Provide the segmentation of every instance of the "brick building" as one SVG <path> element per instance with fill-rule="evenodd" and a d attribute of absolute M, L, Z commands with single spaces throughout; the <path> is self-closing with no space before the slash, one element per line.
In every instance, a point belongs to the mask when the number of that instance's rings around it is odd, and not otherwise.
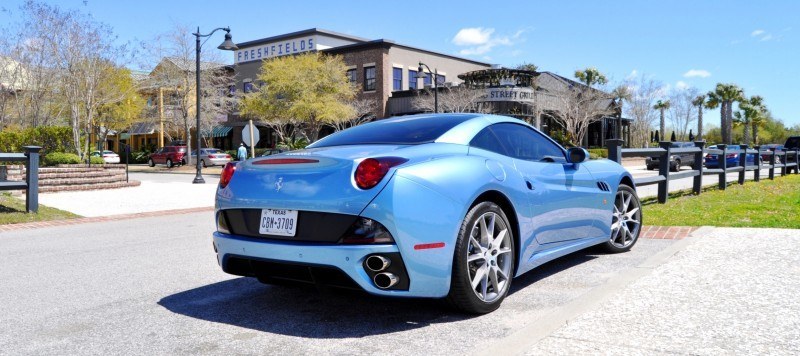
<path fill-rule="evenodd" d="M 491 68 L 490 64 L 400 44 L 390 40 L 382 39 L 372 40 L 314 28 L 306 30 L 240 43 L 236 44 L 239 48 L 234 54 L 234 70 L 236 78 L 236 91 L 250 92 L 255 87 L 262 60 L 285 55 L 291 55 L 311 51 L 319 51 L 323 53 L 341 56 L 348 68 L 347 74 L 351 81 L 356 83 L 358 88 L 357 98 L 375 100 L 374 117 L 381 118 L 391 116 L 392 112 L 389 107 L 389 100 L 394 92 L 405 91 L 423 86 L 432 85 L 433 76 L 426 71 L 421 77 L 418 73 L 419 63 L 423 63 L 438 73 L 437 81 L 441 85 L 456 85 L 461 82 L 457 75 L 472 71 Z M 243 126 L 235 117 L 227 124 L 234 127 L 232 141 L 238 143 L 241 139 L 241 131 L 234 128 Z M 266 128 L 261 128 L 261 138 L 270 136 Z M 270 145 L 273 141 L 268 141 L 259 145 Z"/>

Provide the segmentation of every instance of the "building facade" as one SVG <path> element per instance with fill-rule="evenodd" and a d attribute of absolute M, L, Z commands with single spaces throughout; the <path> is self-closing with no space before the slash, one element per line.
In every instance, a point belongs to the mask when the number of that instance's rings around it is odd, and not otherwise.
<path fill-rule="evenodd" d="M 475 70 L 491 68 L 490 64 L 400 44 L 390 40 L 383 39 L 371 40 L 315 28 L 236 44 L 240 48 L 234 54 L 234 67 L 237 91 L 249 92 L 257 86 L 257 76 L 263 60 L 279 56 L 296 54 L 312 51 L 341 56 L 348 69 L 347 76 L 358 88 L 357 98 L 375 101 L 374 117 L 383 118 L 391 115 L 388 105 L 393 93 L 433 85 L 434 76 L 440 85 L 456 85 L 462 81 L 457 75 Z M 426 68 L 421 76 L 418 72 L 420 62 L 425 64 L 438 75 L 433 75 Z"/>

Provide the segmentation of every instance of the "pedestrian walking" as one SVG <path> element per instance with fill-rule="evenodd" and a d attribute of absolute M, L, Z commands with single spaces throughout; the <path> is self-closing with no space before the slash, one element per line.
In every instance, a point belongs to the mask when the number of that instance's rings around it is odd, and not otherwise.
<path fill-rule="evenodd" d="M 247 159 L 247 150 L 242 142 L 239 147 L 237 153 L 237 157 L 239 161 L 243 161 Z"/>

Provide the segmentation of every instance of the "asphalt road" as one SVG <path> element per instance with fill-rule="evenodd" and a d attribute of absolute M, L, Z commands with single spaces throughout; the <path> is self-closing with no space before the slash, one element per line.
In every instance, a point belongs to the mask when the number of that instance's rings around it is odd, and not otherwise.
<path fill-rule="evenodd" d="M 4 290 L 0 297 L 0 354 L 20 355 L 73 354 L 455 354 L 479 353 L 503 344 L 521 330 L 554 320 L 553 313 L 563 313 L 563 307 L 593 300 L 618 291 L 607 284 L 642 268 L 637 267 L 656 254 L 670 249 L 677 242 L 665 240 L 641 240 L 629 254 L 606 255 L 589 249 L 555 261 L 514 280 L 512 292 L 499 311 L 483 316 L 468 316 L 452 312 L 436 301 L 415 299 L 385 299 L 352 292 L 318 291 L 313 288 L 261 285 L 256 280 L 223 274 L 216 264 L 209 236 L 213 228 L 212 213 L 190 214 L 86 224 L 0 233 L 0 284 Z"/>

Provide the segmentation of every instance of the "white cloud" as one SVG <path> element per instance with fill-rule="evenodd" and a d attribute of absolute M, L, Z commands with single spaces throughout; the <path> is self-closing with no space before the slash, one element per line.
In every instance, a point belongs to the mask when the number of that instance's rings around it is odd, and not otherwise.
<path fill-rule="evenodd" d="M 633 69 L 630 73 L 626 78 L 627 80 L 631 80 L 636 78 L 637 77 L 639 73 L 638 73 L 637 69 Z"/>
<path fill-rule="evenodd" d="M 695 77 L 706 78 L 711 76 L 711 74 L 709 71 L 700 69 L 692 69 L 683 74 L 684 77 L 689 78 Z"/>
<path fill-rule="evenodd" d="M 460 30 L 452 40 L 453 43 L 459 46 L 468 46 L 481 45 L 485 44 L 489 42 L 491 35 L 496 31 L 492 28 L 486 28 L 479 27 L 475 28 L 464 28 Z"/>
<path fill-rule="evenodd" d="M 773 39 L 773 35 L 766 31 L 761 29 L 758 29 L 751 32 L 751 37 L 757 38 L 760 41 L 769 41 Z"/>
<path fill-rule="evenodd" d="M 468 46 L 468 48 L 461 49 L 459 52 L 460 55 L 482 55 L 487 53 L 495 47 L 499 45 L 506 46 L 511 46 L 516 42 L 522 40 L 521 37 L 525 30 L 518 30 L 515 34 L 510 37 L 506 36 L 498 36 L 494 35 L 495 29 L 491 28 L 475 27 L 477 28 L 464 28 L 459 31 L 451 41 L 458 46 Z"/>
<path fill-rule="evenodd" d="M 682 81 L 677 81 L 675 85 L 675 88 L 679 90 L 684 90 L 688 88 L 689 86 L 686 82 Z"/>

